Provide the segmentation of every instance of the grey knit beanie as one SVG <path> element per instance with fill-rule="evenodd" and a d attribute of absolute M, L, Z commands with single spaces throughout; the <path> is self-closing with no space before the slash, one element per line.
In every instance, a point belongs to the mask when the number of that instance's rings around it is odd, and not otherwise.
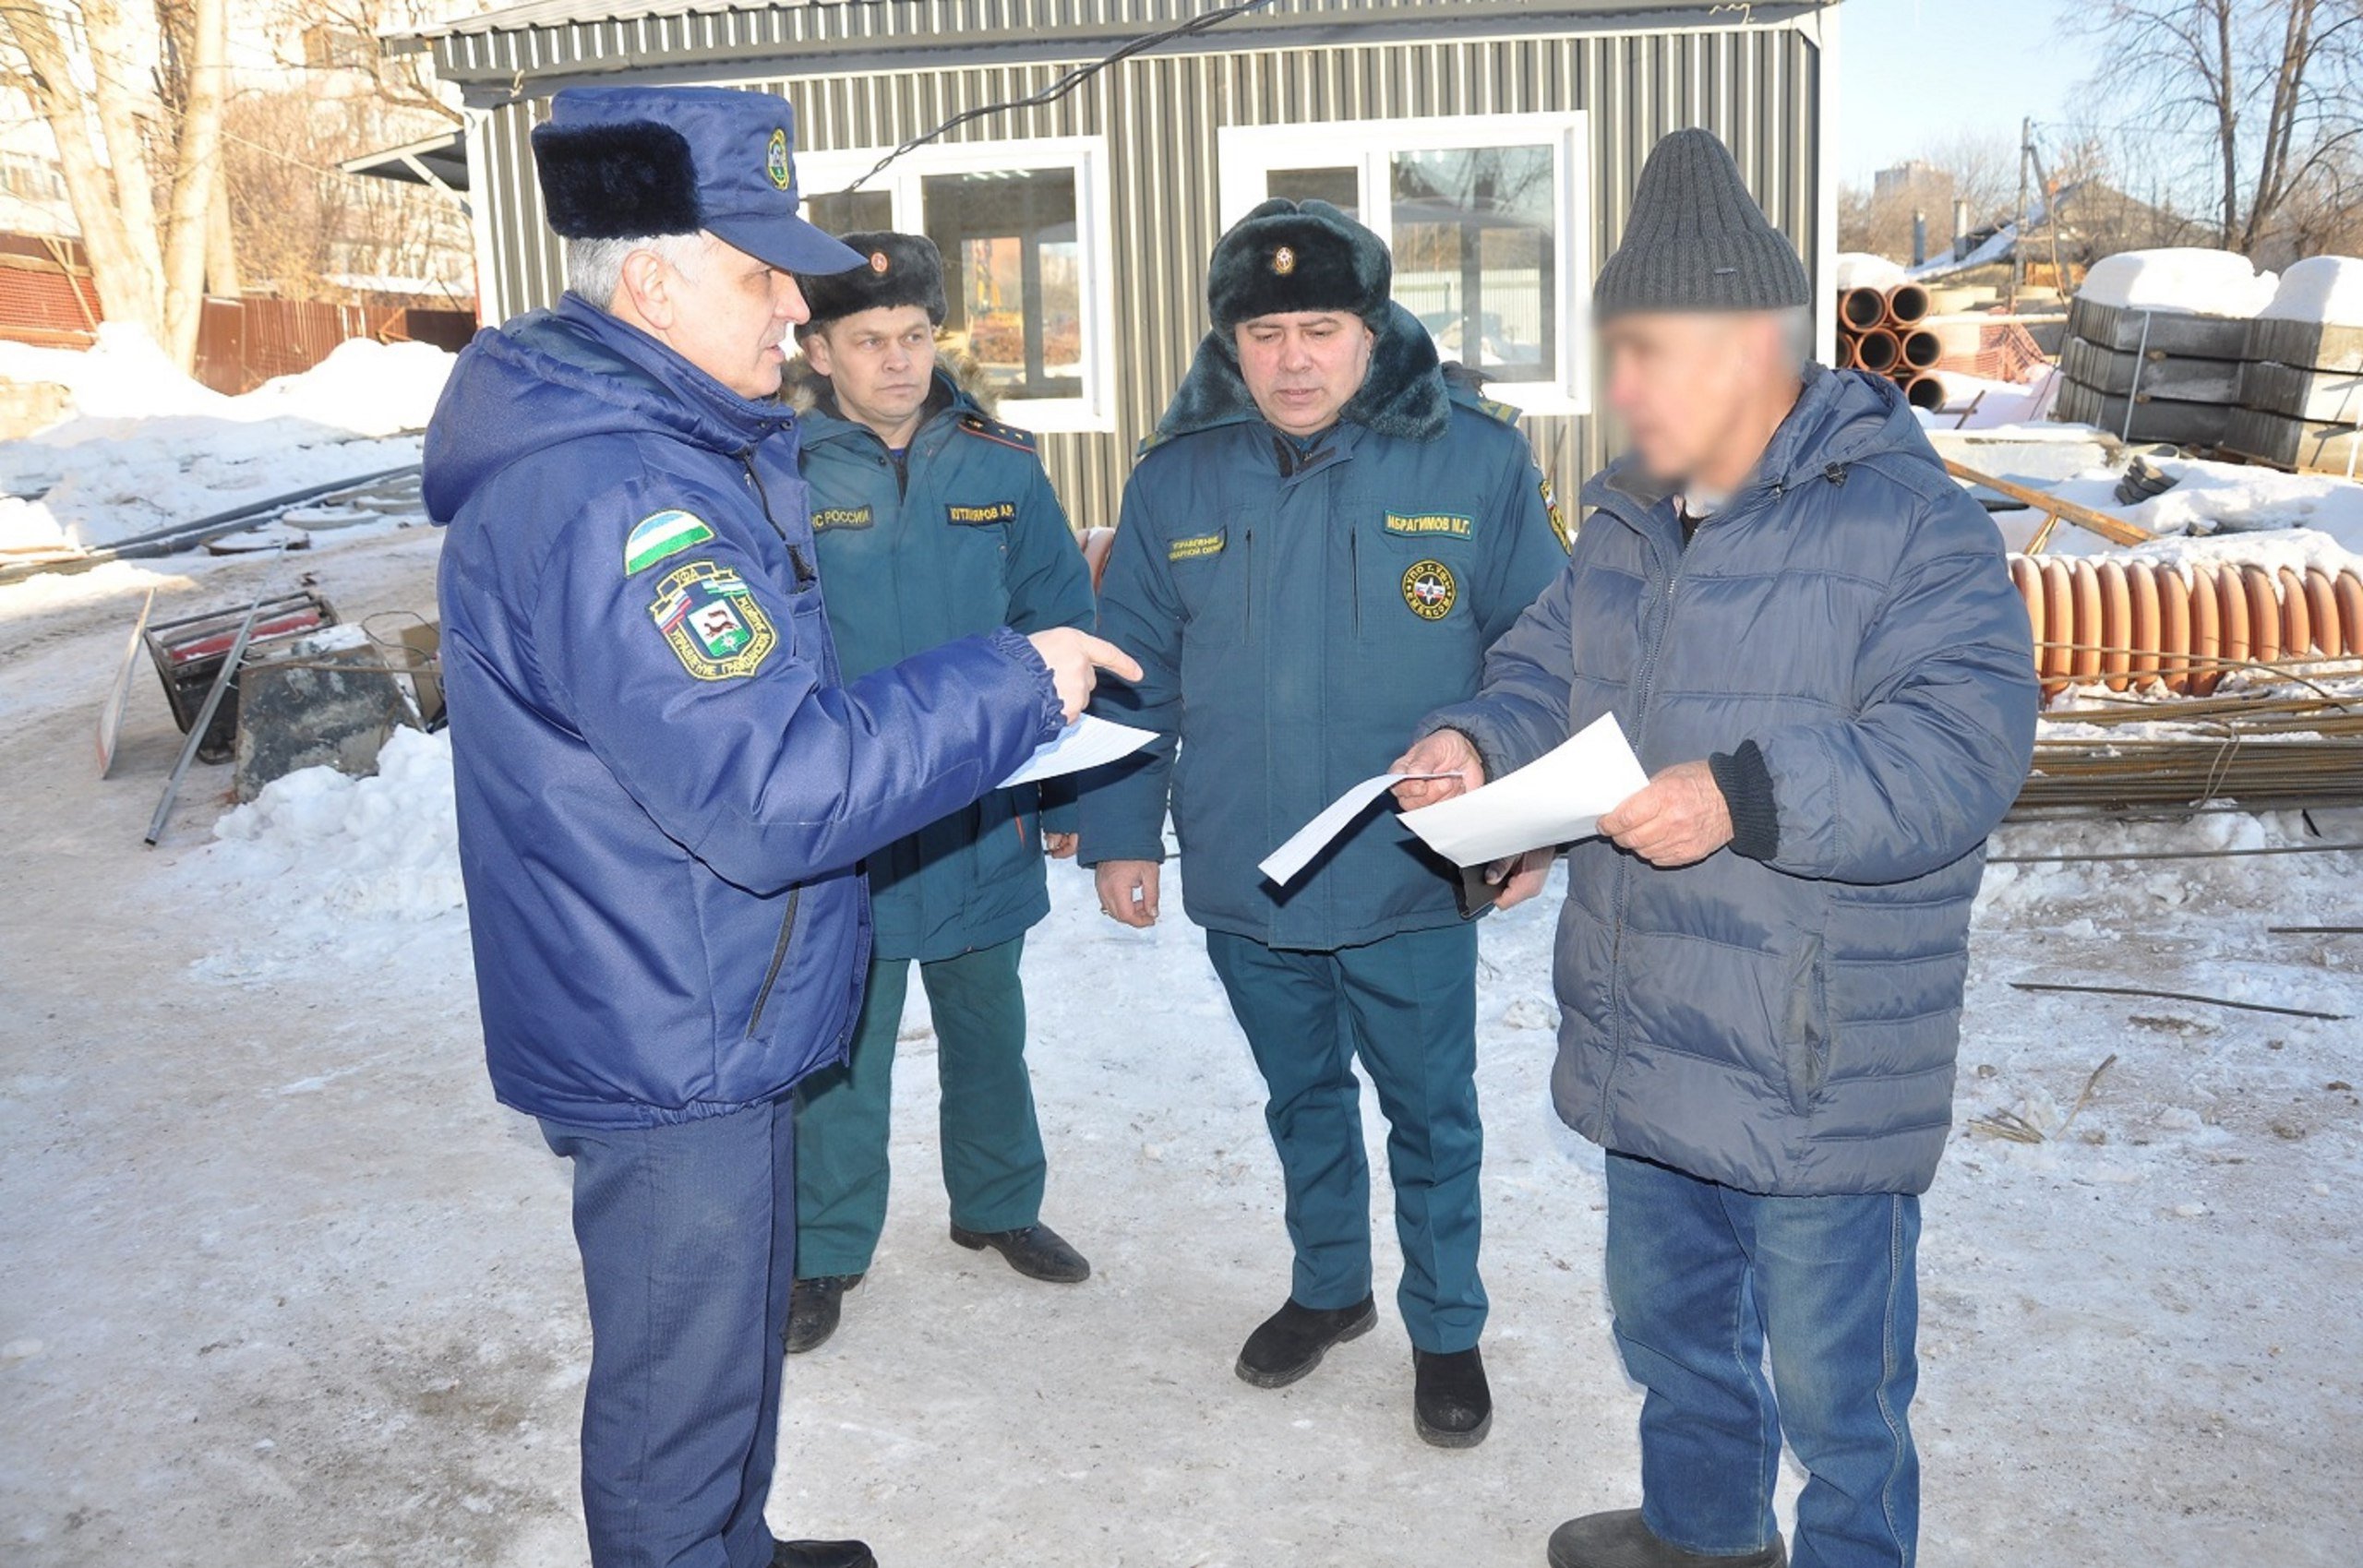
<path fill-rule="evenodd" d="M 1773 310 L 1810 305 L 1810 287 L 1804 266 L 1789 240 L 1773 228 L 1745 187 L 1731 152 L 1711 132 L 1694 128 L 1671 133 L 1654 147 L 1641 173 L 1622 241 L 1597 277 L 1592 297 L 1595 320 L 1635 312 L 1697 312 Z"/>

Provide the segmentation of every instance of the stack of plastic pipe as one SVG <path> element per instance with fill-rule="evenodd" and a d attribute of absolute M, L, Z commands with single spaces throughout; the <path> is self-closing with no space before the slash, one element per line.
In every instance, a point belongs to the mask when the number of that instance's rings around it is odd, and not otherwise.
<path fill-rule="evenodd" d="M 1924 326 L 1932 305 L 1927 289 L 1907 281 L 1885 290 L 1861 286 L 1840 293 L 1838 357 L 1841 368 L 1857 368 L 1893 379 L 1915 406 L 1933 411 L 1942 407 L 1946 393 L 1933 368 L 1944 351 L 1937 333 Z"/>
<path fill-rule="evenodd" d="M 2229 673 L 2252 666 L 2363 658 L 2363 579 L 2351 568 L 2335 572 L 2239 563 L 2159 563 L 2142 560 L 2016 555 L 2009 569 L 2033 627 L 2038 672 L 2046 700 L 2073 685 L 2100 684 L 2114 691 L 2163 689 L 2177 696 L 2208 697 Z"/>

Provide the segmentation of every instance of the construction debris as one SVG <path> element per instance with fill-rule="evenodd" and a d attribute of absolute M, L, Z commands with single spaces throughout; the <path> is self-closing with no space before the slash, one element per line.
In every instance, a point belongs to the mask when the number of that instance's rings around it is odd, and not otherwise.
<path fill-rule="evenodd" d="M 258 647 L 281 646 L 336 624 L 336 613 L 324 598 L 308 589 L 260 600 L 250 626 L 236 609 L 210 611 L 150 625 L 143 639 L 163 685 L 174 720 L 185 734 L 198 724 L 197 758 L 212 764 L 230 760 L 234 749 L 237 718 L 234 669 L 226 703 L 217 689 L 217 676 L 234 662 L 230 650 L 246 646 L 248 637 L 240 634 L 241 626 Z"/>
<path fill-rule="evenodd" d="M 1932 411 L 1941 408 L 1946 399 L 1942 383 L 1932 372 L 1945 351 L 1939 336 L 1925 325 L 1932 309 L 1929 291 L 1918 283 L 1904 281 L 1881 289 L 1865 285 L 1843 289 L 1839 297 L 1838 365 L 1842 368 L 1857 368 L 1893 379 L 1915 407 Z"/>
<path fill-rule="evenodd" d="M 2063 993 L 2121 996 L 2146 999 L 2177 1001 L 2320 1021 L 2345 1022 L 2350 1015 L 2189 993 L 2135 987 L 2023 981 L 2012 981 L 2011 988 L 2030 993 Z"/>

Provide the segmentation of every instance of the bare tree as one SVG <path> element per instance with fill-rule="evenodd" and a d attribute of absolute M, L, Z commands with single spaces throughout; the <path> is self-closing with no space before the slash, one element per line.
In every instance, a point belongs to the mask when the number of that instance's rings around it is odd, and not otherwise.
<path fill-rule="evenodd" d="M 128 16 L 114 0 L 0 0 L 0 78 L 22 90 L 47 125 L 58 148 L 59 166 L 107 316 L 142 325 L 179 365 L 193 365 L 205 287 L 209 240 L 220 181 L 226 47 L 226 0 L 133 0 L 148 10 Z"/>
<path fill-rule="evenodd" d="M 2363 133 L 2363 0 L 2110 0 L 2095 9 L 2093 23 L 2108 57 L 2096 82 L 2105 95 L 2168 137 L 2182 136 L 2203 160 L 2218 216 L 2218 244 L 2250 252 L 2283 228 L 2292 204 L 2347 166 Z"/>

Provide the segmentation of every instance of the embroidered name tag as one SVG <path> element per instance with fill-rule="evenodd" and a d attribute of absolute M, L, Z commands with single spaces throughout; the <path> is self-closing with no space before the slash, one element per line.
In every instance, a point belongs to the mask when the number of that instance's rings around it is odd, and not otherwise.
<path fill-rule="evenodd" d="M 1217 555 L 1223 551 L 1227 543 L 1227 533 L 1219 532 L 1214 533 L 1176 540 L 1169 546 L 1169 560 L 1176 562 L 1197 559 Z"/>
<path fill-rule="evenodd" d="M 872 509 L 867 505 L 858 507 L 819 509 L 812 513 L 811 524 L 815 532 L 834 529 L 866 529 L 873 526 Z"/>
<path fill-rule="evenodd" d="M 1469 516 L 1443 513 L 1403 514 L 1389 511 L 1385 516 L 1385 528 L 1390 533 L 1415 536 L 1444 536 L 1466 539 L 1471 535 L 1472 521 Z"/>
<path fill-rule="evenodd" d="M 1014 520 L 1017 511 L 1014 502 L 1003 501 L 978 505 L 946 505 L 947 521 L 954 525 L 977 525 L 1007 522 Z"/>

